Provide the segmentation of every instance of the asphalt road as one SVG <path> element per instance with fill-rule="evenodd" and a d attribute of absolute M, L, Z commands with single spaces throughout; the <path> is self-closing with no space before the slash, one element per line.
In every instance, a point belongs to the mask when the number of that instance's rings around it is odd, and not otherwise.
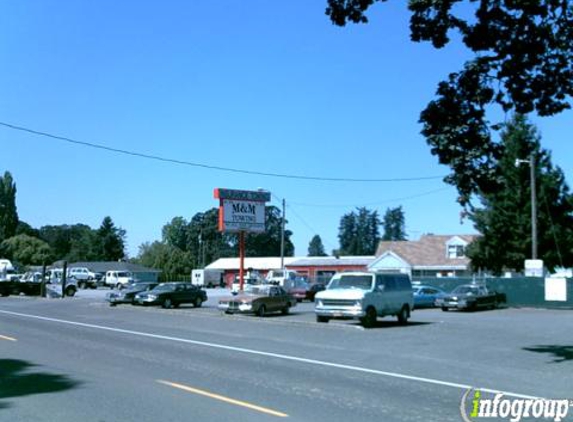
<path fill-rule="evenodd" d="M 311 304 L 298 305 L 290 316 L 226 316 L 215 310 L 217 291 L 209 291 L 211 300 L 198 310 L 188 305 L 174 310 L 126 306 L 110 307 L 103 301 L 104 291 L 80 291 L 77 298 L 49 299 L 22 297 L 0 298 L 0 421 L 271 421 L 285 419 L 300 421 L 460 421 L 460 399 L 468 387 L 497 390 L 519 396 L 573 399 L 573 319 L 571 311 L 512 309 L 467 313 L 424 310 L 414 312 L 411 325 L 401 327 L 392 319 L 380 320 L 375 329 L 365 330 L 351 320 L 316 324 Z"/>

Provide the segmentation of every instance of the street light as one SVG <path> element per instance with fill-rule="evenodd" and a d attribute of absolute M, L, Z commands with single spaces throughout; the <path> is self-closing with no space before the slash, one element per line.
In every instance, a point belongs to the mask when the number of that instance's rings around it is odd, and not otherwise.
<path fill-rule="evenodd" d="M 537 217 L 536 194 L 535 165 L 535 156 L 533 152 L 530 156 L 530 159 L 515 159 L 515 166 L 518 167 L 523 163 L 528 163 L 530 167 L 530 179 L 531 201 L 531 222 L 532 232 L 531 236 L 532 240 L 532 259 L 535 260 L 537 259 Z"/>

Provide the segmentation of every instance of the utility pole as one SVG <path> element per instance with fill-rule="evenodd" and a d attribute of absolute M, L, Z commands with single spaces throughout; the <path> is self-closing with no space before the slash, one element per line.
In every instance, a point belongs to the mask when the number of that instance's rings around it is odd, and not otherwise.
<path fill-rule="evenodd" d="M 536 154 L 532 153 L 529 160 L 530 166 L 531 205 L 531 216 L 532 220 L 531 224 L 532 228 L 532 258 L 533 260 L 537 259 L 537 221 L 536 188 L 536 183 L 535 172 L 536 168 L 535 163 L 535 155 Z"/>
<path fill-rule="evenodd" d="M 282 212 L 281 233 L 281 244 L 280 248 L 281 258 L 281 269 L 284 269 L 284 258 L 285 236 L 285 221 L 286 217 L 285 212 L 285 208 L 286 202 L 284 198 L 282 200 Z"/>
<path fill-rule="evenodd" d="M 538 254 L 537 225 L 537 209 L 536 186 L 536 179 L 535 175 L 536 165 L 535 154 L 536 153 L 532 152 L 529 160 L 523 159 L 516 159 L 515 162 L 516 167 L 523 163 L 528 163 L 530 167 L 530 180 L 531 202 L 531 252 L 532 260 L 536 260 Z"/>

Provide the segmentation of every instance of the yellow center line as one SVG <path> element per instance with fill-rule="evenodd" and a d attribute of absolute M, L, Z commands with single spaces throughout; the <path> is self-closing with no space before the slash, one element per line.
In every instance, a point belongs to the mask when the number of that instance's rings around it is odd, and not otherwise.
<path fill-rule="evenodd" d="M 11 337 L 0 335 L 0 339 L 5 340 L 12 341 L 16 342 L 18 340 L 16 339 Z"/>
<path fill-rule="evenodd" d="M 176 388 L 181 390 L 200 395 L 232 404 L 275 416 L 280 417 L 288 417 L 287 414 L 263 407 L 259 406 L 246 402 L 237 400 L 227 397 L 216 394 L 210 393 L 210 392 L 194 388 L 184 385 L 163 380 L 157 380 L 157 382 L 162 384 Z"/>

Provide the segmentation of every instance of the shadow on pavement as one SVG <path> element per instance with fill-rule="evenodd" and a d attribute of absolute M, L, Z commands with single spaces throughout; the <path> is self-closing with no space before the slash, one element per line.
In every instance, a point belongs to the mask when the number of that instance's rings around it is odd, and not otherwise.
<path fill-rule="evenodd" d="M 79 386 L 80 382 L 71 379 L 64 375 L 53 374 L 42 372 L 29 372 L 28 369 L 37 366 L 27 361 L 12 359 L 0 359 L 0 400 L 10 398 L 38 394 L 50 393 L 64 391 Z M 0 409 L 7 408 L 11 404 L 4 402 L 0 402 Z"/>
<path fill-rule="evenodd" d="M 391 328 L 398 328 L 407 329 L 408 327 L 412 327 L 430 325 L 434 324 L 434 322 L 420 322 L 410 321 L 406 324 L 401 324 L 397 321 L 390 321 L 378 320 L 373 327 L 368 328 L 369 330 L 382 328 L 386 329 Z M 355 321 L 351 325 L 361 326 L 360 322 Z"/>
<path fill-rule="evenodd" d="M 573 360 L 573 346 L 553 345 L 537 345 L 539 346 L 525 347 L 521 349 L 524 350 L 539 353 L 545 353 L 553 355 L 556 358 L 550 363 L 559 363 L 571 360 Z"/>

